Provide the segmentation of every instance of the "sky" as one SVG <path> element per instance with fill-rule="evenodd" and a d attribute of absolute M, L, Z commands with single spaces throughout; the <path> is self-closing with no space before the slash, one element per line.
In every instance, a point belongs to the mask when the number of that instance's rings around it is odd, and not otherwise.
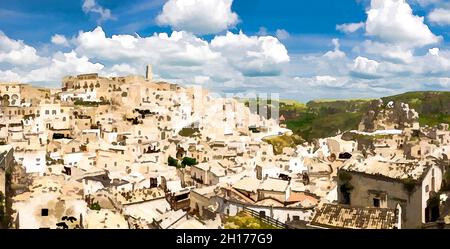
<path fill-rule="evenodd" d="M 304 102 L 315 99 L 372 98 L 419 90 L 448 90 L 450 86 L 450 2 L 443 0 L 320 0 L 314 1 L 262 0 L 95 0 L 1 0 L 0 5 L 0 81 L 16 81 L 51 87 L 58 87 L 63 76 L 95 72 L 105 76 L 127 75 L 131 74 L 144 75 L 147 63 L 152 65 L 155 79 L 169 81 L 185 85 L 201 85 L 216 92 L 241 94 L 256 93 L 271 94 L 278 93 L 281 98 L 298 100 Z"/>

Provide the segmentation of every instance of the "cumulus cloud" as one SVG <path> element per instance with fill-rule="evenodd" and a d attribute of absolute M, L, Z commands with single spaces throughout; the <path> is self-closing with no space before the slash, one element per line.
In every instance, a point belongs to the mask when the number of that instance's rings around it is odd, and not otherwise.
<path fill-rule="evenodd" d="M 432 48 L 430 49 L 429 49 L 428 53 L 431 55 L 438 56 L 439 54 L 439 50 L 440 52 L 439 48 Z"/>
<path fill-rule="evenodd" d="M 83 3 L 82 8 L 83 12 L 87 14 L 90 13 L 95 13 L 99 15 L 100 16 L 97 22 L 100 23 L 107 20 L 114 19 L 114 18 L 111 13 L 110 9 L 105 8 L 101 6 L 94 0 L 84 0 Z"/>
<path fill-rule="evenodd" d="M 39 63 L 33 64 L 26 68 L 20 68 L 15 65 L 8 65 L 0 62 L 0 75 L 3 80 L 20 80 L 26 82 L 39 82 L 48 81 L 56 83 L 64 76 L 82 73 L 96 72 L 109 76 L 136 74 L 143 74 L 145 64 L 154 64 L 155 74 L 160 79 L 167 79 L 179 83 L 197 83 L 220 88 L 228 84 L 241 84 L 251 78 L 279 76 L 290 59 L 286 47 L 274 36 L 248 36 L 241 32 L 236 34 L 229 32 L 224 35 L 216 35 L 210 42 L 193 34 L 182 31 L 174 31 L 170 34 L 164 33 L 156 33 L 147 37 L 128 35 L 119 35 L 107 36 L 100 26 L 90 31 L 80 31 L 77 36 L 70 40 L 70 45 L 74 49 L 68 53 L 57 52 L 46 57 L 39 57 Z M 2 52 L 6 46 L 13 47 L 12 54 L 28 46 L 33 52 L 37 51 L 32 47 L 4 36 L 0 47 Z M 65 40 L 55 35 L 52 40 L 54 44 L 65 44 Z M 17 60 L 16 63 L 22 64 L 22 60 Z M 261 86 L 260 82 L 255 86 Z"/>
<path fill-rule="evenodd" d="M 340 49 L 340 44 L 339 39 L 335 38 L 336 39 L 332 39 L 332 42 L 334 46 L 334 50 L 332 51 L 328 51 L 328 52 L 324 54 L 324 58 L 325 57 L 330 59 L 343 58 L 347 55 L 342 51 Z"/>
<path fill-rule="evenodd" d="M 247 76 L 263 76 L 276 75 L 280 74 L 280 70 L 279 65 L 290 61 L 290 59 L 286 48 L 277 38 L 270 36 L 247 36 L 242 31 L 237 34 L 229 32 L 223 36 L 216 36 L 211 42 L 211 48 L 215 51 L 219 52 L 229 63 L 229 64 L 237 69 Z"/>
<path fill-rule="evenodd" d="M 78 56 L 74 51 L 70 51 L 72 52 L 66 53 L 57 52 L 51 59 L 51 63 L 46 66 L 35 69 L 25 76 L 26 81 L 56 81 L 60 81 L 63 76 L 69 75 L 90 72 L 97 72 L 103 69 L 105 67 L 99 63 L 94 63 L 90 62 L 88 57 L 84 56 Z"/>
<path fill-rule="evenodd" d="M 280 40 L 284 40 L 289 38 L 290 36 L 289 32 L 283 29 L 277 29 L 276 32 L 276 37 Z"/>
<path fill-rule="evenodd" d="M 4 33 L 0 31 L 0 63 L 6 63 L 15 65 L 20 66 L 32 64 L 37 62 L 40 60 L 40 56 L 37 55 L 36 49 L 30 46 L 26 45 L 23 41 L 19 40 L 14 40 L 7 37 Z"/>
<path fill-rule="evenodd" d="M 56 34 L 51 37 L 51 42 L 54 44 L 64 46 L 69 46 L 69 43 L 67 39 L 64 35 Z"/>
<path fill-rule="evenodd" d="M 196 84 L 200 84 L 202 85 L 206 83 L 206 82 L 210 80 L 210 77 L 208 76 L 198 75 L 200 76 L 196 76 L 194 77 L 194 81 Z"/>
<path fill-rule="evenodd" d="M 354 61 L 352 69 L 352 74 L 357 77 L 366 78 L 376 78 L 380 77 L 378 70 L 380 65 L 380 63 L 374 60 L 371 60 L 365 57 L 359 56 L 354 60 Z"/>
<path fill-rule="evenodd" d="M 182 30 L 199 34 L 211 34 L 220 32 L 226 30 L 234 25 L 238 22 L 238 15 L 231 10 L 232 0 L 168 0 L 165 4 L 161 13 L 156 18 L 156 22 L 160 25 L 166 25 L 177 31 Z"/>
<path fill-rule="evenodd" d="M 438 4 L 443 2 L 446 0 L 412 0 L 412 2 L 419 4 L 419 5 L 424 7 L 429 5 Z"/>
<path fill-rule="evenodd" d="M 410 5 L 404 0 L 372 0 L 370 7 L 367 12 L 366 31 L 367 35 L 376 37 L 386 42 L 411 46 L 423 46 L 438 43 L 442 38 L 433 34 L 426 24 L 424 24 L 424 18 L 414 15 Z"/>
<path fill-rule="evenodd" d="M 218 54 L 212 51 L 209 46 L 208 42 L 201 39 L 191 34 L 181 31 L 174 31 L 170 36 L 166 33 L 161 33 L 146 37 L 139 37 L 128 35 L 114 35 L 108 38 L 101 27 L 98 27 L 92 31 L 80 32 L 76 40 L 76 51 L 81 54 L 85 54 L 91 58 L 95 58 L 119 63 L 124 62 L 132 62 L 137 60 L 142 62 L 158 64 L 170 64 L 174 66 L 181 65 L 191 66 L 192 65 L 202 65 L 209 60 L 217 58 Z"/>
<path fill-rule="evenodd" d="M 361 29 L 365 26 L 365 24 L 364 22 L 360 22 L 358 23 L 352 23 L 336 25 L 336 29 L 339 31 L 346 33 L 353 33 Z"/>
<path fill-rule="evenodd" d="M 365 40 L 361 45 L 364 51 L 369 54 L 378 56 L 386 60 L 399 63 L 407 63 L 412 61 L 414 56 L 413 55 L 413 49 L 397 44 L 392 44 L 380 42 L 376 42 L 369 40 Z"/>
<path fill-rule="evenodd" d="M 444 26 L 445 25 L 449 25 L 450 23 L 450 9 L 437 8 L 430 12 L 428 16 L 428 20 L 433 23 Z"/>

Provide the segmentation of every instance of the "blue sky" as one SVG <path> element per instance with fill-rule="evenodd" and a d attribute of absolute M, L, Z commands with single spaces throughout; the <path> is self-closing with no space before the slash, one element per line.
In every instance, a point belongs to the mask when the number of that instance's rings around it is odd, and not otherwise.
<path fill-rule="evenodd" d="M 442 0 L 322 0 L 318 1 L 260 0 L 82 0 L 61 1 L 57 0 L 1 0 L 0 8 L 0 81 L 23 81 L 41 85 L 56 86 L 63 75 L 97 71 L 104 75 L 143 74 L 145 63 L 153 64 L 156 78 L 173 81 L 183 84 L 200 84 L 219 92 L 258 92 L 279 93 L 281 97 L 306 101 L 318 98 L 337 98 L 376 97 L 415 90 L 447 90 L 450 85 L 450 52 L 448 48 L 450 19 L 450 4 Z"/>

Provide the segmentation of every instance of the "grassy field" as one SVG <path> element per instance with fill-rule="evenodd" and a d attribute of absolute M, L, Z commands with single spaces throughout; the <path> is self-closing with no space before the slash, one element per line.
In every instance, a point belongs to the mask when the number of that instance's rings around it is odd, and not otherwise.
<path fill-rule="evenodd" d="M 299 144 L 305 141 L 300 136 L 296 135 L 288 136 L 290 135 L 283 135 L 279 136 L 274 136 L 268 137 L 262 140 L 272 145 L 274 149 L 274 153 L 277 154 L 282 154 L 283 150 L 283 148 L 287 147 L 294 148 Z"/>
<path fill-rule="evenodd" d="M 237 216 L 232 216 L 226 218 L 225 225 L 224 225 L 226 229 L 276 229 L 276 228 L 270 225 L 265 223 L 260 220 L 242 212 L 241 212 L 236 215 Z"/>

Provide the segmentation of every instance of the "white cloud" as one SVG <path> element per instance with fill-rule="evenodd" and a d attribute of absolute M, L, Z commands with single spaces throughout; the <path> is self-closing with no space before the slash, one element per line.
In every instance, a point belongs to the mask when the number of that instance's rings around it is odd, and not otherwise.
<path fill-rule="evenodd" d="M 336 29 L 342 32 L 347 33 L 353 33 L 361 29 L 365 26 L 365 23 L 363 22 L 358 22 L 360 23 L 355 23 L 341 24 L 336 26 Z"/>
<path fill-rule="evenodd" d="M 180 66 L 202 65 L 208 61 L 216 58 L 220 55 L 212 51 L 207 42 L 191 34 L 182 31 L 180 32 L 174 31 L 170 36 L 164 32 L 147 37 L 137 37 L 129 35 L 114 35 L 111 37 L 106 37 L 106 35 L 101 27 L 98 27 L 92 31 L 80 32 L 76 40 L 76 51 L 81 54 L 84 54 L 90 57 L 117 63 L 130 62 L 135 62 L 159 64 L 170 64 L 174 66 Z"/>
<path fill-rule="evenodd" d="M 217 33 L 226 30 L 234 25 L 238 22 L 238 15 L 231 10 L 232 0 L 168 0 L 165 4 L 161 13 L 157 16 L 156 20 L 159 25 L 167 25 L 178 31 L 182 30 L 199 34 L 208 34 Z"/>
<path fill-rule="evenodd" d="M 438 4 L 443 2 L 446 0 L 412 0 L 412 2 L 419 4 L 419 5 L 424 7 L 429 5 Z"/>
<path fill-rule="evenodd" d="M 361 45 L 365 52 L 369 54 L 378 56 L 386 60 L 402 63 L 407 63 L 412 61 L 414 56 L 413 55 L 413 50 L 402 45 L 385 43 L 379 42 L 374 42 L 370 40 L 365 40 Z"/>
<path fill-rule="evenodd" d="M 97 4 L 95 0 L 84 0 L 83 2 L 82 9 L 86 14 L 91 13 L 96 13 L 101 16 L 100 17 L 97 21 L 99 23 L 100 23 L 107 20 L 114 19 L 114 18 L 111 13 L 110 9 L 107 9 Z"/>
<path fill-rule="evenodd" d="M 69 43 L 67 39 L 64 35 L 56 34 L 51 37 L 51 42 L 54 44 L 64 46 L 69 46 Z"/>
<path fill-rule="evenodd" d="M 276 32 L 276 37 L 280 40 L 284 40 L 289 38 L 290 36 L 289 32 L 283 29 L 277 29 Z"/>
<path fill-rule="evenodd" d="M 0 31 L 0 63 L 6 63 L 15 65 L 20 66 L 32 64 L 37 62 L 40 60 L 40 56 L 37 55 L 36 49 L 30 46 L 26 45 L 23 41 L 19 40 L 14 40 L 7 37 L 4 33 Z"/>
<path fill-rule="evenodd" d="M 17 73 L 14 72 L 10 70 L 3 70 L 5 71 L 0 70 L 0 81 L 11 82 L 21 82 L 19 81 L 23 80 L 22 76 Z"/>
<path fill-rule="evenodd" d="M 268 31 L 266 27 L 260 27 L 257 33 L 258 36 L 266 36 L 268 35 Z"/>
<path fill-rule="evenodd" d="M 194 77 L 194 81 L 196 84 L 200 84 L 202 85 L 206 83 L 206 82 L 210 80 L 210 77 L 208 76 L 198 75 L 200 76 L 196 76 Z"/>
<path fill-rule="evenodd" d="M 374 60 L 371 60 L 365 57 L 359 56 L 354 60 L 354 61 L 352 69 L 352 72 L 355 76 L 363 78 L 375 78 L 379 77 L 379 73 L 378 71 L 380 64 L 380 63 Z"/>
<path fill-rule="evenodd" d="M 60 81 L 64 76 L 76 74 L 93 72 L 97 72 L 103 69 L 105 67 L 99 63 L 94 63 L 90 62 L 88 57 L 84 56 L 79 56 L 73 51 L 66 53 L 57 52 L 51 59 L 51 63 L 46 66 L 35 69 L 30 72 L 25 77 L 26 81 Z"/>
<path fill-rule="evenodd" d="M 428 18 L 430 22 L 435 23 L 442 26 L 450 24 L 450 11 L 449 9 L 437 8 L 438 9 L 434 9 L 433 11 L 429 13 Z"/>
<path fill-rule="evenodd" d="M 333 46 L 334 44 L 334 50 L 332 51 L 328 51 L 328 52 L 324 54 L 324 57 L 331 59 L 343 58 L 347 56 L 346 55 L 343 51 L 340 50 L 340 44 L 339 39 L 336 38 L 332 40 Z"/>
<path fill-rule="evenodd" d="M 401 44 L 405 46 L 423 46 L 438 43 L 442 38 L 433 34 L 424 22 L 424 18 L 414 15 L 412 10 L 408 3 L 404 0 L 372 0 L 369 10 L 367 12 L 368 17 L 366 23 L 366 34 L 372 36 L 377 37 L 386 42 L 397 44 Z"/>
<path fill-rule="evenodd" d="M 223 36 L 216 36 L 211 42 L 211 47 L 213 51 L 220 52 L 223 57 L 229 62 L 229 65 L 234 67 L 240 71 L 245 75 L 250 76 L 275 75 L 280 73 L 279 65 L 290 61 L 290 59 L 286 48 L 277 38 L 270 36 L 247 36 L 242 31 L 237 34 L 229 32 Z"/>
<path fill-rule="evenodd" d="M 120 64 L 116 64 L 111 67 L 108 71 L 110 71 L 109 76 L 114 76 L 131 75 L 138 75 L 139 73 L 137 69 L 129 65 L 129 64 L 122 63 Z"/>
<path fill-rule="evenodd" d="M 431 55 L 438 56 L 439 54 L 439 50 L 440 52 L 439 48 L 432 48 L 430 49 L 429 49 L 428 53 Z"/>

